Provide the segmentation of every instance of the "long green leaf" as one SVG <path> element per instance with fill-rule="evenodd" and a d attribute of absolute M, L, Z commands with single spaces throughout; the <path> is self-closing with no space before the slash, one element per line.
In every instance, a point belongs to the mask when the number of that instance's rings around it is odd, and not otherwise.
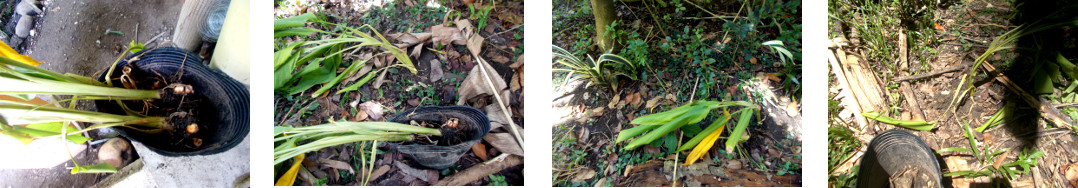
<path fill-rule="evenodd" d="M 747 127 L 751 121 L 755 108 L 743 108 L 740 113 L 742 114 L 738 120 L 737 124 L 731 133 L 729 137 L 725 143 L 725 149 L 727 153 L 732 153 L 735 146 L 741 142 L 741 137 L 744 133 Z"/>
<path fill-rule="evenodd" d="M 274 21 L 274 27 L 275 31 L 288 28 L 305 26 L 306 22 L 312 19 L 316 18 L 314 14 L 310 13 L 303 14 L 287 18 L 278 19 Z"/>
<path fill-rule="evenodd" d="M 867 111 L 862 113 L 862 115 L 868 118 L 873 119 L 880 122 L 885 123 L 916 130 L 924 131 L 928 131 L 934 129 L 935 121 L 931 122 L 919 121 L 899 120 L 886 116 L 884 116 L 877 112 Z"/>
<path fill-rule="evenodd" d="M 717 130 L 722 127 L 727 123 L 730 118 L 726 115 L 721 115 L 711 124 L 709 126 L 687 142 L 683 143 L 677 150 L 678 152 L 690 149 L 694 147 L 712 132 Z"/>

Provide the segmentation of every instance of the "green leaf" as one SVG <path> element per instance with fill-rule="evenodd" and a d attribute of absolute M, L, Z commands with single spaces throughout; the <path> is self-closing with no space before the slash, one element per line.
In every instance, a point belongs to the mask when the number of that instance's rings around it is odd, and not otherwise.
<path fill-rule="evenodd" d="M 744 134 L 745 130 L 751 121 L 755 108 L 744 108 L 739 110 L 741 114 L 734 129 L 725 143 L 726 148 L 725 149 L 727 153 L 733 153 L 734 147 L 742 141 L 742 135 Z"/>
<path fill-rule="evenodd" d="M 868 118 L 873 119 L 880 122 L 885 123 L 916 130 L 924 131 L 928 131 L 934 129 L 935 121 L 932 122 L 918 121 L 898 120 L 887 116 L 884 116 L 877 112 L 865 111 L 867 112 L 862 112 L 862 115 Z"/>
<path fill-rule="evenodd" d="M 128 50 L 132 53 L 135 53 L 144 50 L 146 47 L 141 43 L 136 43 L 135 41 L 131 41 L 129 44 Z M 122 33 L 121 34 L 122 36 Z"/>
<path fill-rule="evenodd" d="M 77 166 L 71 170 L 71 174 L 86 173 L 114 173 L 118 170 L 112 166 L 107 163 L 99 163 L 101 164 L 97 164 L 85 166 Z"/>
<path fill-rule="evenodd" d="M 940 154 L 948 152 L 954 152 L 956 151 L 961 152 L 974 153 L 970 149 L 958 147 L 950 147 L 948 148 L 944 148 L 936 151 L 936 153 L 940 153 Z"/>
<path fill-rule="evenodd" d="M 677 135 L 675 134 L 667 134 L 665 137 L 663 146 L 667 149 L 667 153 L 674 153 L 674 151 L 676 151 L 678 143 Z"/>
<path fill-rule="evenodd" d="M 27 133 L 31 137 L 42 137 L 55 136 L 59 135 L 67 129 L 66 132 L 70 133 L 78 131 L 78 129 L 65 123 L 61 122 L 49 122 L 47 123 L 39 123 L 27 125 L 24 127 L 15 126 L 14 128 L 20 132 Z M 78 134 L 70 134 L 66 136 L 68 140 L 74 143 L 79 144 L 83 144 L 90 139 Z"/>
<path fill-rule="evenodd" d="M 337 92 L 337 94 L 344 93 L 344 92 L 353 91 L 358 89 L 366 83 L 368 82 L 376 76 L 379 71 L 375 70 L 376 71 L 370 71 L 366 76 L 345 88 Z"/>
<path fill-rule="evenodd" d="M 288 28 L 297 27 L 302 27 L 310 20 L 316 18 L 314 14 L 310 13 L 306 13 L 304 14 L 295 16 L 287 18 L 278 19 L 274 21 L 274 27 L 275 31 Z"/>
<path fill-rule="evenodd" d="M 720 116 L 714 121 L 705 129 L 688 141 L 684 143 L 678 148 L 678 152 L 682 151 L 687 150 L 694 147 L 712 132 L 717 130 L 728 122 L 729 118 L 725 116 Z"/>
<path fill-rule="evenodd" d="M 278 38 L 292 36 L 307 36 L 317 32 L 323 32 L 322 30 L 306 27 L 296 27 L 294 28 L 288 28 L 280 30 L 275 31 L 274 34 L 274 38 Z"/>

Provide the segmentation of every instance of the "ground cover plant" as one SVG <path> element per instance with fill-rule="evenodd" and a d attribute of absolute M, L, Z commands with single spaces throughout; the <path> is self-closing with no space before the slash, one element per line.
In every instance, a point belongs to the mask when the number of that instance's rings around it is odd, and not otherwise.
<path fill-rule="evenodd" d="M 801 58 L 800 1 L 598 1 L 553 1 L 553 61 L 554 109 L 557 120 L 552 128 L 553 183 L 557 186 L 800 186 L 800 102 Z M 661 123 L 645 121 L 657 117 L 668 120 Z"/>
<path fill-rule="evenodd" d="M 520 79 L 523 69 L 523 3 L 516 1 L 473 1 L 402 0 L 377 3 L 349 1 L 277 1 L 275 7 L 275 126 L 278 131 L 275 153 L 275 183 L 279 185 L 523 185 L 523 148 L 519 133 L 523 131 L 523 86 Z M 448 139 L 459 132 L 439 130 L 456 125 L 457 120 L 400 122 L 394 123 L 389 120 L 407 110 L 423 106 L 448 106 L 453 105 L 472 106 L 484 113 L 491 124 L 490 131 L 449 167 L 442 169 L 427 168 L 405 153 L 392 144 L 419 143 L 446 145 L 461 141 Z"/>
<path fill-rule="evenodd" d="M 944 175 L 944 186 L 963 187 L 979 186 L 1012 187 L 1065 187 L 1075 185 L 1078 175 L 1073 141 L 1078 135 L 1074 127 L 1075 111 L 1075 72 L 1071 60 L 1076 58 L 1073 27 L 1077 25 L 1074 3 L 1062 2 L 1011 1 L 873 1 L 869 2 L 834 0 L 829 3 L 830 72 L 829 78 L 829 187 L 850 187 L 857 179 L 858 162 L 870 140 L 878 133 L 890 129 L 908 129 L 924 140 L 931 149 L 936 150 Z"/>

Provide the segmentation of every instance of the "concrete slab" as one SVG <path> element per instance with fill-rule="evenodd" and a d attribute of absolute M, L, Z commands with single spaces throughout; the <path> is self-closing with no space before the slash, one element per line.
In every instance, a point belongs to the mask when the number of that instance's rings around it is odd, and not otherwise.
<path fill-rule="evenodd" d="M 141 143 L 135 142 L 134 146 L 144 162 L 144 166 L 141 172 L 148 174 L 149 181 L 141 180 L 131 177 L 124 181 L 147 182 L 156 183 L 156 187 L 232 187 L 237 183 L 237 179 L 243 179 L 250 171 L 250 137 L 246 136 L 242 142 L 235 147 L 227 151 L 213 155 L 181 157 L 165 157 L 151 151 Z"/>

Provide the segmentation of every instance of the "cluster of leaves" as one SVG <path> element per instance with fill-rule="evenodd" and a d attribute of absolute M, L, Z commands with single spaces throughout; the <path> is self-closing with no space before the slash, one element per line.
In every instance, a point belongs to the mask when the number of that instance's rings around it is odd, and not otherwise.
<path fill-rule="evenodd" d="M 385 70 L 394 67 L 403 67 L 416 74 L 415 67 L 405 52 L 391 43 L 371 26 L 367 24 L 359 29 L 368 28 L 374 35 L 361 32 L 357 29 L 343 25 L 328 23 L 316 18 L 313 14 L 309 13 L 298 16 L 276 20 L 274 24 L 275 30 L 275 38 L 298 36 L 306 36 L 316 33 L 327 35 L 332 38 L 318 40 L 306 41 L 300 40 L 279 48 L 274 53 L 274 92 L 292 95 L 305 91 L 318 84 L 325 84 L 318 90 L 314 92 L 312 96 L 320 96 L 359 70 L 366 64 L 367 60 L 360 60 L 347 65 L 346 70 L 338 75 L 337 71 L 343 61 L 342 53 L 368 46 L 380 47 L 384 52 L 374 55 L 377 56 L 388 53 L 393 55 L 399 63 L 380 69 Z M 381 71 L 371 71 L 362 79 L 336 93 L 341 93 L 357 89 L 370 80 Z M 339 33 L 328 32 L 305 26 L 308 21 L 313 21 L 336 26 Z"/>
<path fill-rule="evenodd" d="M 0 100 L 0 114 L 8 114 L 8 120 L 0 115 L 0 134 L 28 144 L 37 139 L 48 139 L 57 138 L 79 144 L 85 143 L 91 139 L 80 135 L 81 133 L 96 129 L 111 127 L 123 127 L 150 133 L 161 132 L 166 129 L 165 118 L 141 115 L 121 105 L 128 114 L 113 114 L 93 111 L 77 110 L 74 105 L 79 100 L 149 100 L 161 98 L 158 91 L 130 89 L 112 87 L 111 79 L 103 83 L 88 77 L 71 74 L 62 74 L 36 67 L 40 63 L 28 56 L 17 54 L 8 44 L 0 42 L 0 82 L 5 84 L 0 94 L 15 97 L 21 100 Z M 28 102 L 32 95 L 59 95 L 70 96 L 68 108 L 57 107 L 52 104 L 41 105 Z M 87 165 L 80 165 L 72 159 L 75 166 L 70 173 L 106 173 L 117 171 L 114 167 L 106 163 Z M 143 45 L 132 41 L 129 46 L 112 65 L 107 77 L 112 77 L 110 72 L 116 68 L 116 64 L 129 52 L 136 52 L 144 49 Z M 79 130 L 72 123 L 100 123 L 95 125 Z"/>
<path fill-rule="evenodd" d="M 476 9 L 473 4 L 468 4 L 469 9 L 470 13 L 470 19 L 475 20 L 477 20 L 477 25 L 479 29 L 485 28 L 490 11 L 494 9 L 494 0 L 489 0 L 488 6 L 486 8 Z"/>
<path fill-rule="evenodd" d="M 503 175 L 499 175 L 491 174 L 487 176 L 490 180 L 490 183 L 489 181 L 488 186 L 508 186 L 508 184 L 506 181 L 504 176 Z"/>
<path fill-rule="evenodd" d="M 944 174 L 944 176 L 960 176 L 972 178 L 997 174 L 1008 179 L 1014 179 L 1018 175 L 1028 173 L 1031 168 L 1037 165 L 1036 160 L 1045 154 L 1039 151 L 1026 149 L 1019 153 L 1018 157 L 1015 161 L 1002 164 L 998 168 L 992 165 L 986 165 L 980 169 L 976 170 L 957 171 Z M 994 157 L 1009 151 L 1009 148 L 1001 148 L 988 153 L 988 146 L 986 145 L 982 148 L 978 148 L 979 143 L 975 138 L 973 134 L 974 129 L 969 126 L 969 123 L 965 123 L 963 129 L 963 134 L 969 141 L 970 148 L 954 147 L 940 149 L 936 152 L 941 154 L 949 152 L 962 152 L 971 154 L 974 158 L 978 160 L 980 164 L 992 164 L 995 162 Z"/>
<path fill-rule="evenodd" d="M 403 6 L 398 10 L 396 2 L 388 2 L 379 8 L 369 10 L 364 12 L 365 15 L 359 17 L 359 24 L 371 25 L 381 31 L 389 30 L 414 33 L 423 32 L 422 30 L 441 22 L 448 9 L 444 7 L 412 6 Z"/>
<path fill-rule="evenodd" d="M 588 85 L 594 85 L 602 87 L 608 87 L 615 91 L 618 91 L 618 77 L 626 77 L 632 80 L 638 80 L 637 68 L 628 60 L 620 56 L 608 52 L 600 55 L 598 59 L 594 59 L 589 55 L 587 59 L 581 59 L 567 51 L 557 46 L 553 46 L 554 56 L 558 59 L 555 63 L 567 67 L 563 68 L 552 69 L 553 72 L 567 72 L 579 79 L 589 79 Z"/>
<path fill-rule="evenodd" d="M 726 124 L 734 116 L 726 111 L 726 107 L 737 106 L 745 107 L 734 113 L 741 113 L 736 125 L 725 143 L 727 153 L 732 153 L 737 144 L 743 142 L 742 135 L 751 121 L 753 115 L 756 111 L 755 105 L 744 101 L 728 101 L 724 102 L 708 101 L 694 101 L 680 107 L 663 112 L 642 116 L 633 120 L 630 124 L 638 124 L 638 126 L 623 130 L 619 133 L 615 143 L 627 140 L 638 135 L 644 134 L 625 145 L 625 150 L 633 150 L 645 144 L 652 143 L 663 137 L 673 137 L 668 133 L 687 125 L 694 125 L 704 119 L 712 109 L 723 108 L 724 113 L 718 116 L 720 120 L 714 121 L 705 129 L 701 131 L 679 147 L 675 151 L 683 151 L 693 147 L 693 151 L 687 156 L 686 165 L 691 164 L 701 157 L 717 140 L 723 131 Z M 676 148 L 676 145 L 667 145 L 667 148 Z"/>

